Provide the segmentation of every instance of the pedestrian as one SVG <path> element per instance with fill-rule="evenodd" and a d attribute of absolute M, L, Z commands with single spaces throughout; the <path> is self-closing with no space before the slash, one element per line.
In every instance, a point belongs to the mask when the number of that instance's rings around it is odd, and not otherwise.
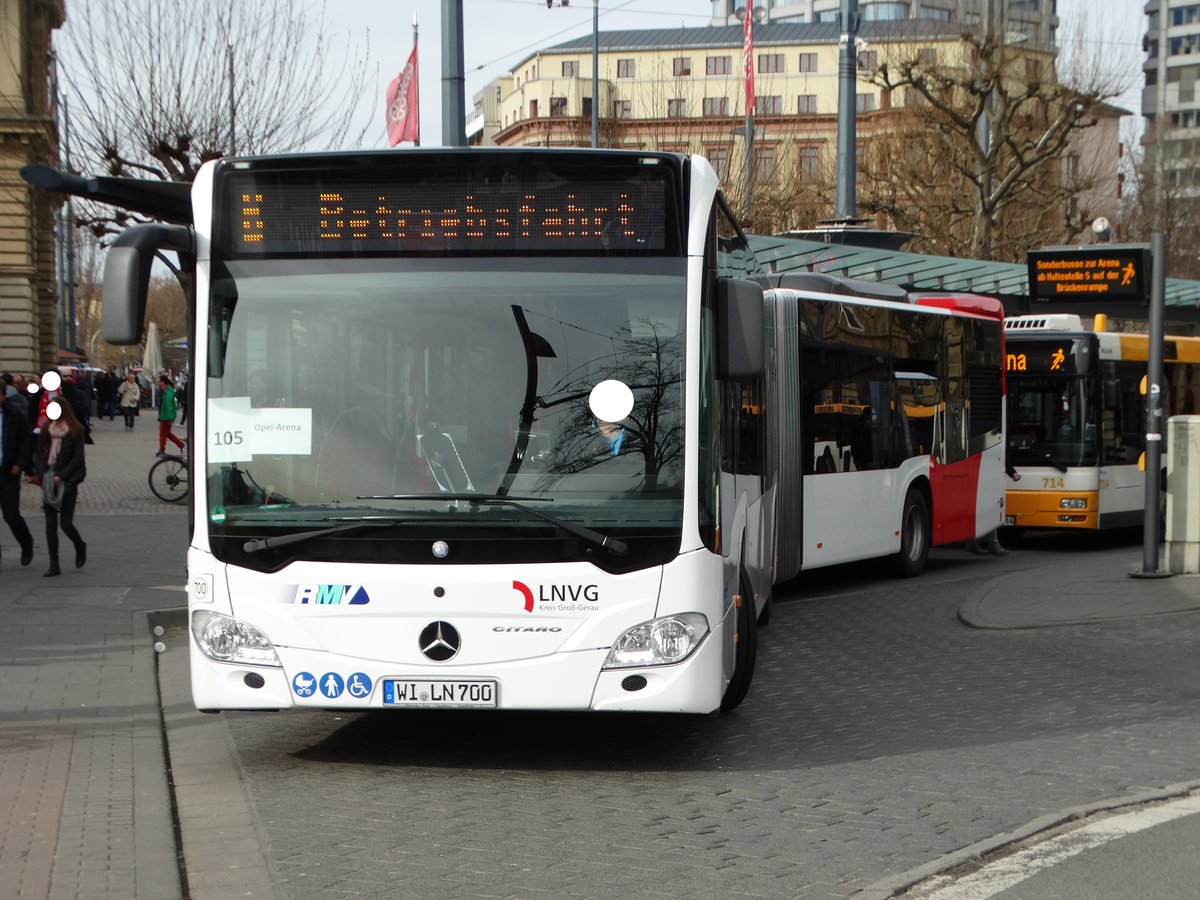
<path fill-rule="evenodd" d="M 141 389 L 133 372 L 129 372 L 117 390 L 117 395 L 120 409 L 123 416 L 126 432 L 132 432 L 134 425 L 134 419 L 137 414 L 141 397 Z"/>
<path fill-rule="evenodd" d="M 71 540 L 75 548 L 75 565 L 78 569 L 85 564 L 87 546 L 73 523 L 78 487 L 86 476 L 84 429 L 68 402 L 57 398 L 46 407 L 47 422 L 40 433 L 35 458 L 36 471 L 41 475 L 44 495 L 43 506 L 45 517 L 49 566 L 43 575 L 51 578 L 61 574 L 58 551 L 58 528 Z"/>
<path fill-rule="evenodd" d="M 24 474 L 32 469 L 33 437 L 27 414 L 27 402 L 14 384 L 14 378 L 9 372 L 0 377 L 0 444 L 0 512 L 21 549 L 20 561 L 23 566 L 29 565 L 33 558 L 34 544 L 32 534 L 20 511 L 20 489 Z"/>
<path fill-rule="evenodd" d="M 1007 556 L 1010 551 L 1003 547 L 998 538 L 999 528 L 995 528 L 981 539 L 968 541 L 966 547 L 967 551 L 980 555 L 986 555 Z M 1008 478 L 1014 481 L 1019 481 L 1022 477 L 1006 459 L 1005 470 Z"/>
<path fill-rule="evenodd" d="M 187 381 L 181 375 L 176 390 L 176 400 L 180 412 L 179 423 L 182 425 L 186 423 L 188 414 L 188 388 Z"/>
<path fill-rule="evenodd" d="M 185 443 L 171 432 L 177 413 L 177 407 L 174 388 L 168 375 L 161 373 L 158 377 L 159 386 L 162 394 L 160 403 L 158 419 L 159 429 L 159 448 L 156 455 L 161 458 L 165 456 L 165 446 L 168 438 L 182 453 L 185 449 Z"/>

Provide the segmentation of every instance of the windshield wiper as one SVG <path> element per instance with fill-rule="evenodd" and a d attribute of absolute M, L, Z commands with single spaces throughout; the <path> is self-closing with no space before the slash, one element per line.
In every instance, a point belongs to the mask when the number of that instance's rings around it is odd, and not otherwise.
<path fill-rule="evenodd" d="M 461 501 L 476 505 L 500 506 L 510 508 L 553 525 L 563 531 L 586 541 L 595 547 L 606 550 L 618 556 L 626 555 L 628 548 L 625 542 L 589 528 L 527 506 L 518 501 L 537 498 L 513 497 L 494 494 L 466 493 L 438 493 L 424 494 L 361 495 L 355 499 L 364 500 L 425 501 L 434 500 Z"/>
<path fill-rule="evenodd" d="M 370 518 L 365 517 L 351 519 L 334 526 L 286 534 L 278 536 L 248 540 L 243 545 L 243 551 L 247 553 L 255 553 L 268 549 L 306 541 L 333 534 L 363 528 L 380 527 L 394 525 L 403 520 L 396 517 Z"/>

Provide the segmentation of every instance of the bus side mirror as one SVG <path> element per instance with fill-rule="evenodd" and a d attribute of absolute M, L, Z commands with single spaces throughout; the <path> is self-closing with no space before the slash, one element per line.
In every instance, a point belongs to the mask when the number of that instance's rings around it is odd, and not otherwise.
<path fill-rule="evenodd" d="M 752 378 L 762 375 L 764 368 L 764 296 L 762 286 L 756 282 L 741 279 L 719 278 L 717 284 L 717 375 L 721 378 Z"/>
<path fill-rule="evenodd" d="M 1116 410 L 1120 408 L 1121 382 L 1117 379 L 1106 379 L 1103 383 L 1103 401 L 1105 409 L 1110 410 Z"/>
<path fill-rule="evenodd" d="M 102 295 L 102 332 L 106 341 L 113 344 L 136 344 L 140 342 L 145 314 L 151 268 L 157 252 L 164 249 L 185 253 L 192 253 L 192 232 L 187 226 L 150 223 L 130 227 L 113 242 L 106 259 Z"/>

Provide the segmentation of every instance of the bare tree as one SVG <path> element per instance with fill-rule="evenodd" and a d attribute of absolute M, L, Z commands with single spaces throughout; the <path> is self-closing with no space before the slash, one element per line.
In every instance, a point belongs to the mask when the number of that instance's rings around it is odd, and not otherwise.
<path fill-rule="evenodd" d="M 360 143 L 365 132 L 349 132 L 366 84 L 367 50 L 330 42 L 323 5 L 314 17 L 306 3 L 287 0 L 200 5 L 184 0 L 90 0 L 71 6 L 60 44 L 59 76 L 69 102 L 71 163 L 76 171 L 190 182 L 203 162 L 230 153 L 289 152 L 316 144 L 331 148 Z M 92 228 L 98 235 L 118 229 L 123 219 L 93 210 Z"/>
<path fill-rule="evenodd" d="M 1067 200 L 1086 189 L 1078 176 L 1063 178 L 1064 160 L 1077 133 L 1094 126 L 1103 104 L 1124 89 L 1096 65 L 1073 64 L 1069 77 L 1060 79 L 1050 52 L 1014 41 L 1012 34 L 990 27 L 983 34 L 965 33 L 959 41 L 934 48 L 898 44 L 867 78 L 906 106 L 885 146 L 879 144 L 871 161 L 883 170 L 871 177 L 872 166 L 859 168 L 870 176 L 859 206 L 868 211 L 887 212 L 900 228 L 939 237 L 941 252 L 986 259 L 1015 257 L 1017 244 L 1026 249 L 1034 238 L 1030 229 L 1046 235 L 1070 232 L 1084 214 L 1077 208 L 1066 222 Z"/>

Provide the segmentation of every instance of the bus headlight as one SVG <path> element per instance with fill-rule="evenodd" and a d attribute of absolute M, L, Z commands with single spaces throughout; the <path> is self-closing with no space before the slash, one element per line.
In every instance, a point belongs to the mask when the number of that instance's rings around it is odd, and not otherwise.
<path fill-rule="evenodd" d="M 1086 498 L 1060 498 L 1060 508 L 1065 509 L 1087 509 L 1087 502 Z"/>
<path fill-rule="evenodd" d="M 263 666 L 282 666 L 272 644 L 265 634 L 257 628 L 234 618 L 213 611 L 199 610 L 193 613 L 191 624 L 192 632 L 200 648 L 206 656 L 218 661 Z"/>
<path fill-rule="evenodd" d="M 706 617 L 698 613 L 683 613 L 644 622 L 623 632 L 614 643 L 604 664 L 603 668 L 618 668 L 663 665 L 678 663 L 689 656 L 700 644 L 709 631 Z"/>

